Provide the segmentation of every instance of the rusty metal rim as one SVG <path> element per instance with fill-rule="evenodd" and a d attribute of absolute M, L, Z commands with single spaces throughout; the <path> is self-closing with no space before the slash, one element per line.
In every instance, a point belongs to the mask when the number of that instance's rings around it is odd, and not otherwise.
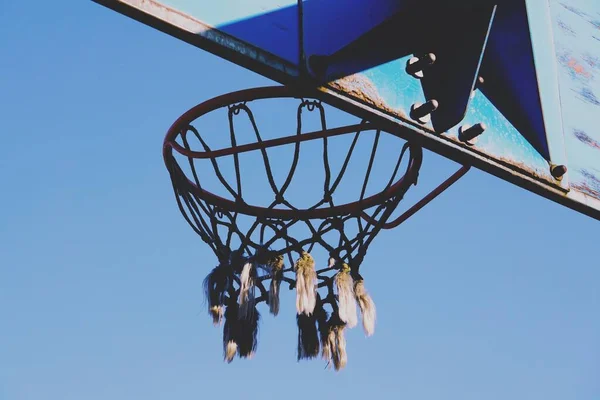
<path fill-rule="evenodd" d="M 199 187 L 182 173 L 178 181 L 185 184 L 190 192 L 209 203 L 230 211 L 266 218 L 289 219 L 297 218 L 306 219 L 319 219 L 348 214 L 358 215 L 368 208 L 381 204 L 397 195 L 405 193 L 412 184 L 416 183 L 417 175 L 422 163 L 422 147 L 409 143 L 410 160 L 404 175 L 386 190 L 362 200 L 331 207 L 308 209 L 280 209 L 249 205 L 245 203 L 228 200 Z M 199 104 L 187 111 L 176 120 L 169 129 L 163 143 L 163 159 L 171 174 L 177 174 L 176 170 L 171 167 L 172 163 L 176 164 L 173 154 L 173 149 L 185 156 L 196 158 L 207 158 L 213 156 L 218 156 L 216 152 L 234 153 L 239 152 L 240 148 L 233 148 L 208 152 L 194 152 L 188 151 L 176 143 L 175 139 L 185 131 L 192 121 L 214 110 L 236 104 L 264 99 L 291 98 L 310 98 L 321 100 L 320 92 L 305 90 L 283 86 L 269 86 L 242 90 L 221 95 Z M 316 132 L 312 132 L 312 139 L 333 136 L 352 132 L 345 127 Z M 306 140 L 295 135 L 277 139 L 277 144 L 266 145 L 264 141 L 257 149 L 298 142 Z M 368 122 L 363 129 L 368 130 L 379 129 L 398 138 L 403 138 L 398 134 L 379 128 Z"/>

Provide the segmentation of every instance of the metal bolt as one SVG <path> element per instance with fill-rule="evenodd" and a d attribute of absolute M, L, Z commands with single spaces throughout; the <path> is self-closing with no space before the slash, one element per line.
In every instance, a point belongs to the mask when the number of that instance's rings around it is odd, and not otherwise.
<path fill-rule="evenodd" d="M 484 123 L 478 123 L 472 126 L 466 125 L 460 127 L 459 130 L 458 137 L 460 141 L 471 146 L 475 144 L 477 137 L 483 133 L 487 128 Z"/>
<path fill-rule="evenodd" d="M 406 68 L 406 72 L 410 75 L 418 79 L 423 78 L 424 74 L 422 71 L 434 64 L 436 60 L 436 56 L 432 53 L 428 53 L 420 57 L 412 57 L 407 61 Z"/>
<path fill-rule="evenodd" d="M 551 164 L 550 169 L 551 174 L 555 179 L 560 180 L 561 180 L 564 175 L 565 175 L 567 171 L 567 167 L 564 165 L 559 165 Z"/>
<path fill-rule="evenodd" d="M 423 104 L 419 103 L 416 103 L 411 106 L 410 115 L 411 118 L 423 124 L 429 122 L 430 118 L 430 114 L 435 111 L 438 107 L 438 101 L 434 99 L 429 100 Z"/>

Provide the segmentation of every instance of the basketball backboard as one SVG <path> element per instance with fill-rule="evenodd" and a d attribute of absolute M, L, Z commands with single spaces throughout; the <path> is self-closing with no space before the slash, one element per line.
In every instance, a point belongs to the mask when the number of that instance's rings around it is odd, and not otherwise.
<path fill-rule="evenodd" d="M 200 48 L 286 85 L 314 86 L 322 92 L 327 102 L 358 116 L 393 127 L 403 127 L 404 134 L 431 150 L 463 164 L 471 165 L 540 195 L 595 218 L 600 219 L 600 107 L 600 4 L 595 0 L 500 0 L 493 1 L 395 0 L 224 0 L 216 2 L 189 0 L 94 0 L 99 3 Z"/>

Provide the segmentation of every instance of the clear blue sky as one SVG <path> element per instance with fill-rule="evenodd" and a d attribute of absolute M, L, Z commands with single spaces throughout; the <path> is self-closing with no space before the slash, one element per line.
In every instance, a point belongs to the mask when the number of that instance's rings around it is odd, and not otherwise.
<path fill-rule="evenodd" d="M 295 321 L 291 311 L 275 319 L 265 316 L 255 359 L 226 365 L 221 361 L 220 332 L 212 327 L 202 306 L 201 282 L 215 258 L 189 228 L 177 210 L 161 155 L 163 134 L 177 116 L 196 103 L 225 92 L 269 83 L 264 79 L 88 1 L 23 2 L 0 0 L 0 129 L 2 133 L 0 219 L 0 400 L 207 399 L 220 394 L 244 399 L 366 398 L 425 400 L 600 399 L 600 265 L 597 222 L 476 170 L 399 229 L 383 234 L 372 244 L 363 272 L 378 307 L 379 321 L 375 336 L 366 339 L 358 328 L 348 333 L 350 365 L 341 374 L 325 370 L 322 361 L 295 363 Z M 430 154 L 425 161 L 431 177 L 421 179 L 425 188 L 453 171 L 453 164 Z M 292 293 L 285 293 L 282 306 L 293 309 Z"/>

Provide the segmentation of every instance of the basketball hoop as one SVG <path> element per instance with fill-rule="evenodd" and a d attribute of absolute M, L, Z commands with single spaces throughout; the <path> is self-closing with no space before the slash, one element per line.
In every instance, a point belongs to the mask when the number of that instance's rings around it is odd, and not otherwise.
<path fill-rule="evenodd" d="M 287 87 L 264 87 L 231 93 L 206 101 L 184 113 L 170 128 L 164 141 L 163 156 L 170 175 L 179 209 L 190 226 L 215 253 L 218 263 L 204 281 L 209 313 L 215 325 L 223 325 L 224 359 L 230 363 L 236 356 L 250 358 L 256 350 L 259 315 L 257 304 L 266 303 L 271 314 L 278 315 L 280 286 L 283 281 L 296 291 L 296 308 L 298 328 L 298 360 L 321 356 L 337 370 L 344 367 L 347 359 L 344 330 L 358 325 L 357 305 L 361 312 L 363 329 L 368 337 L 374 333 L 376 307 L 365 289 L 360 268 L 369 246 L 380 231 L 397 226 L 453 183 L 469 169 L 464 167 L 414 207 L 398 218 L 391 217 L 407 191 L 416 183 L 422 160 L 422 147 L 403 140 L 398 133 L 384 131 L 375 124 L 366 121 L 332 128 L 327 125 L 326 111 L 317 93 L 307 93 Z M 287 192 L 296 173 L 301 149 L 310 142 L 322 145 L 323 182 L 314 182 L 308 189 L 319 190 L 319 199 L 308 206 L 298 206 Z M 262 136 L 250 106 L 268 99 L 297 99 L 295 132 L 290 135 L 267 139 Z M 345 178 L 359 137 L 373 137 L 369 159 L 363 178 L 351 178 L 360 184 L 360 195 L 354 200 L 338 204 L 336 200 L 341 182 Z M 256 205 L 248 200 L 243 175 L 252 173 L 240 167 L 240 155 L 254 152 L 260 154 L 270 190 L 264 203 Z M 397 157 L 384 185 L 371 195 L 367 190 L 380 140 L 385 134 L 399 143 Z M 229 146 L 213 150 L 205 135 L 193 124 L 218 109 L 226 109 L 229 123 Z M 293 149 L 291 166 L 280 183 L 274 176 L 274 163 L 268 152 L 285 145 Z M 329 141 L 340 136 L 350 136 L 351 143 L 340 167 L 334 172 L 331 167 Z M 316 113 L 320 122 L 319 129 L 306 133 L 301 129 L 304 113 Z M 236 121 L 243 117 L 252 129 L 251 140 L 243 144 L 236 130 Z M 220 161 L 225 159 L 233 160 L 233 179 L 227 180 Z M 327 255 L 328 259 L 316 261 L 313 255 L 317 249 Z M 207 182 L 209 175 L 222 193 L 217 194 Z"/>

